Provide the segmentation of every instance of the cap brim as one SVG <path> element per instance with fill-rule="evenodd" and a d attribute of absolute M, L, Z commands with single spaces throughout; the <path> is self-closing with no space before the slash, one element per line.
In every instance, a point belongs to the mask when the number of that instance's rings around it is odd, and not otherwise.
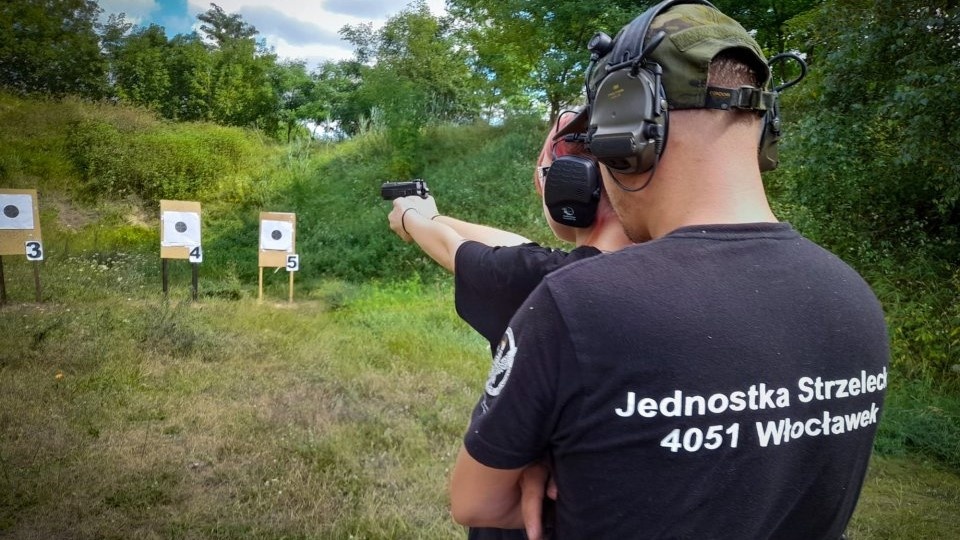
<path fill-rule="evenodd" d="M 554 140 L 570 134 L 574 134 L 585 133 L 589 125 L 589 106 L 586 106 L 576 113 L 575 117 L 560 129 L 558 130 L 554 136 Z"/>

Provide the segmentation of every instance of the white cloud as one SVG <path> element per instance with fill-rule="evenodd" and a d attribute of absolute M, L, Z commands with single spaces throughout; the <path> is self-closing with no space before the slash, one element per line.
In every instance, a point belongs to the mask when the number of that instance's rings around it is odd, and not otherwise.
<path fill-rule="evenodd" d="M 324 5 L 331 12 L 366 18 L 377 19 L 389 16 L 395 9 L 395 3 L 380 1 L 382 0 L 327 0 Z"/>
<path fill-rule="evenodd" d="M 291 44 L 304 45 L 319 43 L 336 44 L 341 41 L 338 34 L 313 22 L 307 21 L 292 17 L 270 7 L 260 6 L 244 7 L 242 13 L 245 20 L 254 24 L 261 35 L 278 36 Z M 256 21 L 255 25 L 252 21 Z"/>
<path fill-rule="evenodd" d="M 337 61 L 351 57 L 353 50 L 351 45 L 341 39 L 338 33 L 343 26 L 372 22 L 375 28 L 379 27 L 390 17 L 410 5 L 393 0 L 334 0 L 320 1 L 288 0 L 215 0 L 226 13 L 239 13 L 246 22 L 256 27 L 260 35 L 276 52 L 280 58 L 305 60 L 311 68 L 325 60 Z M 210 0 L 188 0 L 188 9 L 192 18 L 211 9 Z M 434 15 L 445 14 L 445 0 L 428 0 L 427 4 Z M 112 0 L 117 3 L 153 3 L 153 0 Z"/>

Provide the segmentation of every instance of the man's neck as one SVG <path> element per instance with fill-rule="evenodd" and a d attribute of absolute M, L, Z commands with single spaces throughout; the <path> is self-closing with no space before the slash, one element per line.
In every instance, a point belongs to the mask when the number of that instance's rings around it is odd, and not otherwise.
<path fill-rule="evenodd" d="M 692 188 L 684 192 L 673 190 L 670 196 L 663 197 L 645 213 L 648 229 L 652 238 L 657 238 L 683 226 L 709 224 L 727 224 L 778 221 L 768 205 L 762 187 L 757 189 L 735 184 L 714 181 L 701 183 L 697 189 Z"/>
<path fill-rule="evenodd" d="M 777 221 L 766 198 L 755 153 L 750 152 L 742 137 L 739 141 L 728 132 L 707 147 L 700 144 L 704 139 L 693 139 L 699 146 L 685 146 L 683 139 L 671 142 L 668 148 L 674 155 L 665 155 L 653 177 L 641 217 L 645 222 L 651 237 L 656 238 L 685 225 L 723 224 Z"/>

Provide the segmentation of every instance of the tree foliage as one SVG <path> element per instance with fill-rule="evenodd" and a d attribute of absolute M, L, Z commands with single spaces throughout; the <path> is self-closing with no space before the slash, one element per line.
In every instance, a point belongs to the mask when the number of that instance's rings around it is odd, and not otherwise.
<path fill-rule="evenodd" d="M 461 38 L 473 54 L 471 59 L 474 69 L 488 78 L 493 88 L 487 104 L 497 107 L 528 109 L 538 103 L 544 103 L 554 117 L 562 107 L 578 102 L 581 98 L 584 71 L 588 60 L 586 45 L 592 35 L 598 31 L 613 33 L 641 11 L 634 3 L 623 0 L 598 0 L 591 2 L 559 2 L 551 0 L 448 0 L 448 10 L 458 21 Z"/>
<path fill-rule="evenodd" d="M 486 75 L 492 83 L 491 99 L 494 103 L 526 109 L 538 103 L 545 104 L 551 116 L 555 116 L 562 108 L 579 102 L 582 97 L 583 74 L 588 60 L 586 45 L 595 32 L 602 31 L 612 36 L 621 28 L 656 3 L 625 0 L 599 0 L 592 2 L 577 2 L 545 0 L 451 0 L 447 3 L 451 13 L 457 18 L 462 39 L 473 52 L 472 61 L 476 70 Z M 793 37 L 788 28 L 788 22 L 819 4 L 824 0 L 719 0 L 713 3 L 754 33 L 763 48 L 772 55 L 790 49 Z"/>
<path fill-rule="evenodd" d="M 739 22 L 749 31 L 753 33 L 756 40 L 769 58 L 784 52 L 798 52 L 804 55 L 809 63 L 813 58 L 813 52 L 809 46 L 807 33 L 816 29 L 797 22 L 809 17 L 825 0 L 758 0 L 747 2 L 740 0 L 716 0 L 713 5 Z M 787 63 L 781 62 L 773 66 L 774 85 L 793 79 L 800 74 L 798 66 L 791 62 Z"/>
<path fill-rule="evenodd" d="M 279 125 L 284 108 L 283 95 L 288 89 L 276 86 L 286 80 L 276 74 L 284 67 L 276 63 L 276 57 L 258 45 L 255 39 L 256 30 L 237 14 L 227 14 L 215 3 L 211 9 L 198 15 L 205 36 L 194 34 L 169 39 L 161 26 L 133 27 L 120 18 L 112 17 L 105 27 L 102 38 L 103 47 L 109 61 L 113 94 L 122 101 L 151 108 L 169 118 L 183 120 L 211 120 L 225 125 L 256 126 L 272 134 Z"/>
<path fill-rule="evenodd" d="M 97 19 L 101 11 L 95 0 L 6 0 L 0 4 L 0 82 L 16 91 L 63 95 L 70 93 L 97 98 L 103 95 L 105 88 L 106 65 L 100 52 Z"/>
<path fill-rule="evenodd" d="M 362 82 L 362 76 L 365 66 L 358 61 L 347 60 L 338 62 L 326 61 L 310 74 L 313 81 L 311 102 L 306 111 L 308 119 L 332 133 L 355 134 L 361 131 L 363 119 L 369 112 L 369 105 L 360 102 L 358 91 Z"/>
<path fill-rule="evenodd" d="M 753 1 L 735 0 L 715 0 L 711 2 L 719 9 L 739 22 L 747 29 L 753 31 L 756 40 L 766 52 L 773 54 L 786 51 L 798 44 L 792 42 L 793 37 L 788 25 L 790 21 L 822 4 L 825 0 L 757 0 Z"/>
<path fill-rule="evenodd" d="M 212 68 L 211 115 L 218 121 L 228 125 L 261 127 L 269 133 L 278 126 L 279 96 L 275 93 L 269 77 L 276 60 L 274 55 L 258 53 L 256 44 L 252 38 L 224 42 L 212 54 Z"/>
<path fill-rule="evenodd" d="M 136 29 L 127 36 L 119 39 L 117 44 L 110 47 L 111 70 L 117 95 L 123 100 L 160 110 L 168 99 L 171 88 L 171 75 L 168 65 L 171 48 L 162 27 L 151 25 L 149 27 Z"/>
<path fill-rule="evenodd" d="M 268 74 L 274 92 L 279 98 L 279 107 L 278 114 L 279 120 L 286 132 L 286 141 L 290 142 L 293 131 L 301 120 L 312 118 L 315 111 L 312 105 L 314 83 L 307 71 L 304 61 L 283 61 L 273 65 Z"/>
<path fill-rule="evenodd" d="M 212 109 L 212 95 L 214 90 L 213 75 L 213 57 L 197 34 L 179 35 L 170 40 L 166 66 L 171 82 L 167 98 L 159 109 L 164 117 L 186 121 L 214 120 Z"/>
<path fill-rule="evenodd" d="M 257 33 L 256 28 L 245 21 L 238 13 L 228 14 L 217 4 L 211 3 L 211 9 L 196 16 L 201 21 L 200 30 L 202 34 L 212 46 L 219 48 L 240 41 L 253 40 Z"/>
<path fill-rule="evenodd" d="M 960 11 L 955 2 L 920 0 L 899 1 L 833 0 L 825 3 L 811 21 L 817 30 L 808 32 L 815 62 L 802 106 L 805 114 L 794 131 L 797 165 L 790 168 L 790 194 L 835 230 L 857 231 L 870 239 L 872 244 L 898 248 L 904 241 L 929 244 L 934 250 L 955 261 L 960 253 L 957 237 L 960 225 L 960 131 L 954 119 L 960 117 Z"/>
<path fill-rule="evenodd" d="M 415 3 L 388 20 L 382 28 L 375 32 L 365 25 L 344 27 L 340 34 L 355 46 L 355 62 L 344 67 L 353 68 L 361 81 L 352 97 L 361 105 L 361 111 L 369 115 L 378 110 L 382 115 L 394 155 L 391 173 L 405 178 L 415 173 L 421 166 L 417 159 L 421 130 L 429 121 L 445 121 L 462 122 L 476 117 L 479 111 L 476 79 L 470 71 L 463 48 L 458 45 L 447 20 L 435 18 L 422 0 Z"/>

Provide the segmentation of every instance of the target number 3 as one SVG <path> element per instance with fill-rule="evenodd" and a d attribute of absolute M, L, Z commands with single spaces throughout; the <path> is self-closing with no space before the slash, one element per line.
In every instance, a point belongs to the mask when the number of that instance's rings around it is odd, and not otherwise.
<path fill-rule="evenodd" d="M 25 253 L 28 261 L 42 261 L 44 258 L 44 253 L 42 243 L 39 241 L 27 241 L 25 244 Z"/>
<path fill-rule="evenodd" d="M 192 263 L 201 263 L 203 259 L 203 254 L 202 250 L 200 246 L 196 246 L 189 251 L 188 256 L 188 261 Z"/>
<path fill-rule="evenodd" d="M 286 264 L 286 268 L 288 272 L 294 272 L 299 270 L 300 263 L 299 262 L 299 255 L 295 254 L 292 254 L 287 256 Z"/>

